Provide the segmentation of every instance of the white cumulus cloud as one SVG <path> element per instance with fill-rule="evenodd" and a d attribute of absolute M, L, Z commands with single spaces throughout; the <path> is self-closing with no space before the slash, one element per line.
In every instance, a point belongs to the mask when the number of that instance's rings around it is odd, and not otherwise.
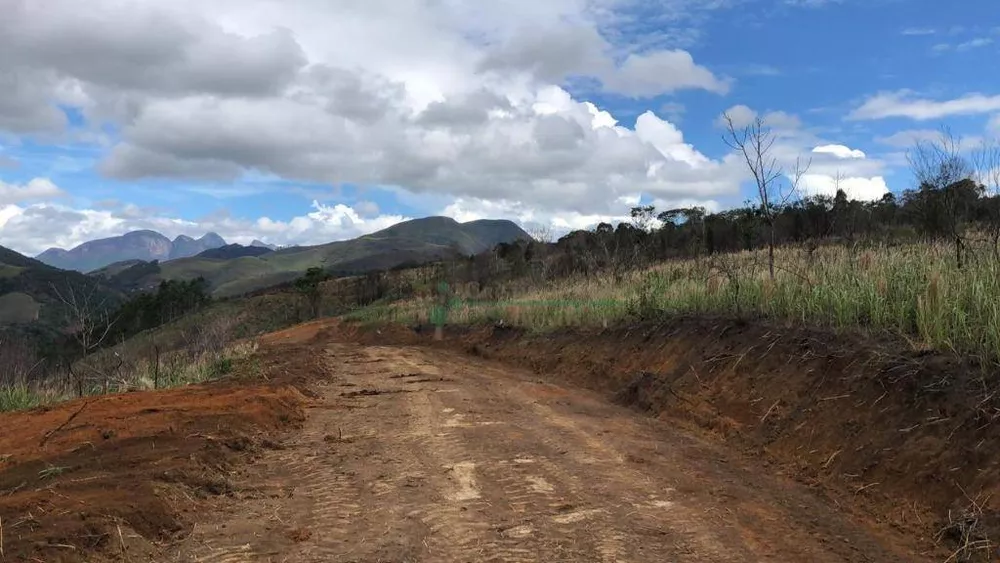
<path fill-rule="evenodd" d="M 248 244 L 256 238 L 278 245 L 317 244 L 353 238 L 385 228 L 410 218 L 402 215 L 365 213 L 373 210 L 370 204 L 360 204 L 357 209 L 343 204 L 325 205 L 314 200 L 311 211 L 284 221 L 263 217 L 252 219 L 235 218 L 226 213 L 217 213 L 194 220 L 178 219 L 127 204 L 98 206 L 94 209 L 76 209 L 61 204 L 39 203 L 21 206 L 13 204 L 0 205 L 0 231 L 3 235 L 3 245 L 27 255 L 35 255 L 51 247 L 71 248 L 89 240 L 114 236 L 133 230 L 152 229 L 172 238 L 182 234 L 196 237 L 208 232 L 217 232 L 229 242 Z"/>
<path fill-rule="evenodd" d="M 650 98 L 683 90 L 702 90 L 718 96 L 728 92 L 733 82 L 697 60 L 679 41 L 662 40 L 663 30 L 682 30 L 706 12 L 729 3 L 673 0 L 655 3 L 660 25 L 654 45 L 640 31 L 621 32 L 646 7 L 627 0 L 512 0 L 496 6 L 471 1 L 395 0 L 239 0 L 178 0 L 168 3 L 151 0 L 47 0 L 9 0 L 0 23 L 0 132 L 26 137 L 64 133 L 68 124 L 60 106 L 78 108 L 95 133 L 115 130 L 97 168 L 103 175 L 131 183 L 154 178 L 228 183 L 256 175 L 331 185 L 389 186 L 419 197 L 518 203 L 548 217 L 608 217 L 622 212 L 621 198 L 640 193 L 650 198 L 703 200 L 737 195 L 744 172 L 728 158 L 709 158 L 688 142 L 676 124 L 649 111 L 632 128 L 580 95 L 571 96 L 565 82 L 581 80 L 599 90 L 636 98 Z M 284 229 L 305 241 L 316 238 L 297 227 L 307 225 L 326 236 L 318 208 Z M 45 221 L 28 206 L 19 221 Z M 3 239 L 16 241 L 22 231 L 7 227 Z M 79 210 L 79 217 L 102 218 L 95 210 Z M 344 210 L 338 221 L 357 222 Z M 33 237 L 21 243 L 36 248 Z"/>
<path fill-rule="evenodd" d="M 912 92 L 905 90 L 893 92 L 883 92 L 869 98 L 847 116 L 850 120 L 872 120 L 890 118 L 907 118 L 920 121 L 939 119 L 953 116 L 982 114 L 1000 111 L 1000 95 L 990 96 L 973 92 L 951 100 L 934 100 L 915 96 Z"/>
<path fill-rule="evenodd" d="M 13 204 L 34 200 L 50 199 L 64 196 L 65 192 L 56 185 L 49 178 L 35 178 L 22 185 L 11 184 L 0 180 L 0 205 Z"/>
<path fill-rule="evenodd" d="M 884 178 L 879 176 L 869 178 L 861 177 L 843 177 L 839 178 L 820 174 L 804 174 L 800 181 L 800 188 L 804 195 L 815 196 L 813 195 L 835 196 L 838 189 L 844 191 L 848 199 L 863 201 L 874 201 L 883 197 L 889 190 Z"/>
<path fill-rule="evenodd" d="M 863 151 L 856 149 L 851 149 L 843 145 L 834 145 L 828 145 L 818 146 L 812 149 L 813 153 L 829 154 L 841 159 L 860 158 L 862 159 L 867 157 Z"/>

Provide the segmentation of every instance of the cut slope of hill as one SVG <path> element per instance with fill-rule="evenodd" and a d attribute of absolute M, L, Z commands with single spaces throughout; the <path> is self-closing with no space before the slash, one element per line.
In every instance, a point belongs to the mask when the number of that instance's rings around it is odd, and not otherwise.
<path fill-rule="evenodd" d="M 39 255 L 37 259 L 51 266 L 63 269 L 90 272 L 115 263 L 132 260 L 167 260 L 193 256 L 208 249 L 224 246 L 226 242 L 217 234 L 209 233 L 197 240 L 182 234 L 172 241 L 158 232 L 149 230 L 130 232 L 120 236 L 86 242 L 70 250 L 52 248 Z"/>

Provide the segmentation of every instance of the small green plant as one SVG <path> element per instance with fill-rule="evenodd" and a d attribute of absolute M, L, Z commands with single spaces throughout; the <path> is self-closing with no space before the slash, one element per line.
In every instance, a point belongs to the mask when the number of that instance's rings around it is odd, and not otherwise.
<path fill-rule="evenodd" d="M 435 293 L 435 303 L 432 308 L 429 317 L 430 322 L 437 327 L 441 327 L 446 323 L 451 310 L 460 304 L 458 299 L 454 296 L 448 284 L 444 282 L 438 284 Z"/>
<path fill-rule="evenodd" d="M 214 361 L 209 365 L 208 376 L 211 379 L 221 377 L 230 374 L 233 370 L 233 360 L 228 357 L 222 357 Z"/>
<path fill-rule="evenodd" d="M 263 367 L 259 358 L 257 357 L 250 357 L 244 364 L 244 369 L 241 370 L 240 376 L 249 379 L 257 379 L 261 377 L 263 373 Z"/>
<path fill-rule="evenodd" d="M 644 320 L 655 318 L 662 310 L 657 301 L 657 294 L 662 282 L 659 274 L 654 272 L 646 277 L 636 288 L 633 294 L 626 303 L 626 311 L 629 316 L 639 319 Z"/>

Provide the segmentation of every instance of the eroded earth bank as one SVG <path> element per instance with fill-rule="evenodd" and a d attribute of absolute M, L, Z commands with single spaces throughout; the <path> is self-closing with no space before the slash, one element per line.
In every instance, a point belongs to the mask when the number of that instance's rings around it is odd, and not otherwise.
<path fill-rule="evenodd" d="M 492 328 L 448 332 L 445 342 L 434 342 L 427 331 L 388 327 L 363 329 L 327 320 L 265 336 L 260 353 L 236 369 L 237 377 L 199 387 L 75 401 L 46 409 L 0 416 L 0 512 L 7 561 L 621 561 L 942 561 L 953 553 L 962 537 L 936 537 L 942 506 L 963 504 L 948 489 L 962 484 L 972 500 L 989 487 L 986 464 L 996 450 L 982 433 L 984 453 L 970 462 L 948 457 L 975 430 L 958 405 L 915 428 L 872 428 L 924 413 L 951 393 L 918 395 L 908 404 L 895 395 L 922 383 L 933 358 L 918 365 L 899 357 L 882 358 L 903 367 L 887 372 L 862 354 L 824 354 L 810 333 L 682 320 L 673 324 L 541 337 Z M 988 527 L 988 503 L 981 498 L 983 522 L 966 534 L 970 554 Z M 930 440 L 939 432 L 953 432 L 951 445 Z"/>

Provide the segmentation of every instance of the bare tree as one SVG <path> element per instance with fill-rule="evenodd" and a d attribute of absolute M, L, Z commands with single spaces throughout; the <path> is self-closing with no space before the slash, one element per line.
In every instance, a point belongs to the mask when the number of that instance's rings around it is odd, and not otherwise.
<path fill-rule="evenodd" d="M 741 154 L 755 182 L 760 214 L 768 230 L 768 256 L 769 274 L 772 280 L 775 272 L 774 253 L 776 234 L 775 224 L 778 213 L 798 193 L 798 186 L 803 175 L 808 171 L 811 161 L 803 165 L 797 157 L 794 169 L 789 174 L 772 153 L 777 137 L 759 116 L 746 126 L 737 127 L 729 113 L 723 116 L 727 124 L 727 132 L 723 139 L 728 146 Z"/>
<path fill-rule="evenodd" d="M 919 183 L 938 188 L 942 188 L 968 178 L 972 175 L 972 169 L 969 162 L 962 156 L 961 146 L 962 142 L 961 138 L 955 135 L 947 128 L 943 128 L 938 138 L 934 140 L 917 140 L 914 145 L 907 153 L 907 159 L 911 169 Z"/>
<path fill-rule="evenodd" d="M 542 243 L 551 243 L 555 241 L 554 234 L 551 225 L 544 223 L 533 223 L 527 227 L 526 232 L 536 241 Z"/>
<path fill-rule="evenodd" d="M 924 229 L 930 234 L 948 236 L 954 243 L 958 267 L 962 268 L 965 245 L 965 230 L 970 206 L 981 193 L 981 187 L 975 179 L 975 171 L 969 160 L 962 153 L 962 140 L 945 127 L 937 140 L 918 140 L 907 153 L 907 159 L 919 187 L 915 193 L 919 200 Z"/>
<path fill-rule="evenodd" d="M 109 312 L 110 307 L 106 297 L 98 296 L 98 283 L 84 284 L 90 286 L 77 288 L 68 282 L 62 291 L 53 284 L 51 286 L 57 298 L 63 305 L 67 323 L 71 331 L 79 352 L 84 360 L 104 345 L 117 321 Z M 73 370 L 73 363 L 71 358 L 67 363 L 69 373 L 77 387 L 78 395 L 83 396 L 84 378 L 82 374 L 76 374 Z M 97 368 L 84 361 L 83 367 L 99 376 L 106 388 L 110 376 L 108 372 Z"/>

